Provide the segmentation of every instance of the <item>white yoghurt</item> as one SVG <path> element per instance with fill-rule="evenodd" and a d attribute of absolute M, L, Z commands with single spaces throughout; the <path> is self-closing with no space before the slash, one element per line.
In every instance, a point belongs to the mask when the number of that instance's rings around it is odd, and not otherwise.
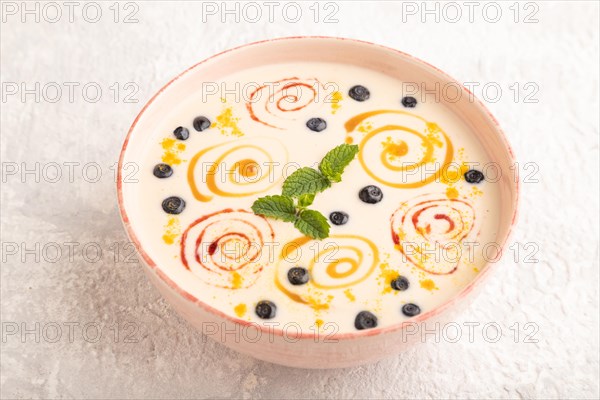
<path fill-rule="evenodd" d="M 294 63 L 250 69 L 227 77 L 216 85 L 229 91 L 207 96 L 199 87 L 196 97 L 183 99 L 164 113 L 164 117 L 147 136 L 147 144 L 135 201 L 140 210 L 130 221 L 145 251 L 174 282 L 198 299 L 235 318 L 264 323 L 254 312 L 257 301 L 268 300 L 277 305 L 276 317 L 268 321 L 283 329 L 288 324 L 297 324 L 304 334 L 320 329 L 326 333 L 355 331 L 355 316 L 361 311 L 369 311 L 378 317 L 378 326 L 389 326 L 410 319 L 400 311 L 405 303 L 417 304 L 425 314 L 453 297 L 472 281 L 486 264 L 485 255 L 494 256 L 498 246 L 494 245 L 499 223 L 499 187 L 488 180 L 475 185 L 461 179 L 454 183 L 434 176 L 449 156 L 453 163 L 450 169 L 462 177 L 461 164 L 473 163 L 474 168 L 485 172 L 491 161 L 474 133 L 442 103 L 420 102 L 414 109 L 401 106 L 402 82 L 383 74 L 353 66 L 319 63 Z M 319 241 L 310 240 L 281 260 L 284 245 L 302 236 L 293 224 L 255 216 L 249 208 L 258 197 L 281 193 L 282 180 L 299 167 L 315 166 L 330 149 L 349 140 L 359 145 L 368 134 L 359 156 L 346 168 L 341 181 L 318 195 L 310 207 L 327 216 L 334 211 L 347 212 L 350 221 L 341 227 L 332 224 L 329 238 Z M 382 164 L 381 152 L 388 146 L 387 161 L 392 166 L 406 165 L 427 155 L 428 148 L 414 131 L 426 137 L 431 146 L 430 162 L 405 175 Z M 287 281 L 287 270 L 294 266 L 311 267 L 309 284 L 294 286 Z M 366 185 L 377 185 L 383 192 L 383 201 L 369 205 L 358 199 L 358 191 Z M 162 199 L 177 195 L 186 201 L 186 209 L 179 215 L 167 215 L 161 208 Z M 358 83 L 371 91 L 369 100 L 359 103 L 348 96 L 348 90 Z M 151 173 L 155 164 L 165 161 L 173 167 L 173 176 L 160 180 Z M 200 133 L 192 129 L 193 118 L 202 115 L 210 119 L 214 126 Z M 327 129 L 315 133 L 305 126 L 307 120 L 316 116 L 327 120 Z M 408 291 L 392 290 L 389 281 L 399 274 L 411 281 Z M 366 117 L 348 133 L 346 123 L 360 114 L 379 110 L 393 110 Z M 188 127 L 191 136 L 185 141 L 176 140 L 171 132 L 178 126 Z M 417 253 L 412 248 L 398 249 L 407 243 L 433 255 L 419 265 Z M 292 83 L 303 83 L 287 90 L 289 101 L 284 100 L 280 90 Z M 225 209 L 246 210 L 218 214 L 203 221 L 197 220 Z M 419 202 L 430 207 L 418 214 Z M 212 238 L 223 238 L 211 250 Z M 254 245 L 241 251 L 247 239 Z M 318 91 L 314 101 L 310 87 Z M 417 213 L 417 229 L 411 223 Z M 217 171 L 212 164 L 220 159 Z M 196 243 L 201 234 L 206 240 Z M 269 81 L 271 85 L 255 90 Z"/>

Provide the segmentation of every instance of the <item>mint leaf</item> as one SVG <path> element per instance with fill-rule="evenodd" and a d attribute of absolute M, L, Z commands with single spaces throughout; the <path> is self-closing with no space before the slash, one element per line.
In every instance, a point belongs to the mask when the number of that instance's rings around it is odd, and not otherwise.
<path fill-rule="evenodd" d="M 282 195 L 265 196 L 256 200 L 251 208 L 255 214 L 277 219 L 287 222 L 294 222 L 294 226 L 302 233 L 314 239 L 322 239 L 329 236 L 330 226 L 326 217 L 318 211 L 305 209 L 313 203 L 316 194 L 330 187 L 333 182 L 340 182 L 343 171 L 355 157 L 359 150 L 357 145 L 342 144 L 329 151 L 319 164 L 319 171 L 313 168 L 305 167 L 294 172 L 283 182 Z M 297 197 L 297 205 L 294 203 Z"/>
<path fill-rule="evenodd" d="M 320 212 L 312 210 L 303 210 L 300 214 L 294 225 L 300 232 L 314 239 L 322 239 L 328 237 L 330 226 L 326 219 Z"/>
<path fill-rule="evenodd" d="M 336 147 L 327 153 L 319 165 L 319 169 L 323 175 L 333 182 L 341 182 L 341 176 L 345 168 L 355 157 L 359 150 L 359 146 L 357 145 L 342 144 Z"/>
<path fill-rule="evenodd" d="M 306 193 L 308 194 L 303 194 L 299 196 L 298 201 L 298 206 L 303 208 L 309 206 L 313 203 L 315 196 L 315 194 L 310 194 Z"/>
<path fill-rule="evenodd" d="M 294 222 L 296 219 L 296 210 L 294 204 L 293 199 L 289 197 L 280 195 L 275 195 L 269 196 L 262 197 L 256 200 L 251 207 L 252 211 L 256 214 L 281 220 L 287 222 Z"/>
<path fill-rule="evenodd" d="M 328 179 L 320 173 L 314 169 L 309 167 L 303 167 L 293 173 L 284 181 L 282 193 L 285 196 L 298 197 L 304 194 L 314 194 L 322 191 L 331 186 L 329 179 Z"/>

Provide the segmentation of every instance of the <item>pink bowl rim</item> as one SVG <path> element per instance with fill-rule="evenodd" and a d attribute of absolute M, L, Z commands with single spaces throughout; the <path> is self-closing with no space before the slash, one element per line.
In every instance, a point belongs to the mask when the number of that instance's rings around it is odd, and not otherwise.
<path fill-rule="evenodd" d="M 432 69 L 450 81 L 457 84 L 475 100 L 474 104 L 490 118 L 508 153 L 513 164 L 515 160 L 513 150 L 497 120 L 482 102 L 471 92 L 459 82 L 440 69 L 416 57 L 396 49 L 375 43 L 356 39 L 331 36 L 315 36 L 295 36 L 275 38 L 252 42 L 223 51 L 205 59 L 193 65 L 173 78 L 151 97 L 136 117 L 129 129 L 121 150 L 118 163 L 117 182 L 117 193 L 119 209 L 123 224 L 128 235 L 148 267 L 157 274 L 160 279 L 183 298 L 194 303 L 209 313 L 233 323 L 245 326 L 252 326 L 264 333 L 283 337 L 287 334 L 281 329 L 275 329 L 228 315 L 197 298 L 180 287 L 162 271 L 144 250 L 131 225 L 123 203 L 122 182 L 122 170 L 123 162 L 128 143 L 132 133 L 138 122 L 148 107 L 174 82 L 186 74 L 208 61 L 228 53 L 247 47 L 278 41 L 290 41 L 310 39 L 353 42 L 359 45 L 368 45 L 392 52 L 416 62 L 426 69 Z M 473 281 L 454 296 L 439 306 L 410 320 L 383 327 L 344 333 L 335 333 L 327 336 L 328 341 L 355 339 L 389 333 L 401 330 L 406 326 L 424 322 L 447 311 L 454 305 L 460 302 L 489 276 L 492 269 L 500 260 L 493 262 L 487 262 Z M 507 241 L 512 235 L 517 219 L 520 189 L 518 171 L 515 170 L 515 194 L 512 206 L 514 210 L 511 223 L 500 247 L 503 254 Z M 295 334 L 293 339 L 313 339 L 323 337 L 321 332 Z"/>

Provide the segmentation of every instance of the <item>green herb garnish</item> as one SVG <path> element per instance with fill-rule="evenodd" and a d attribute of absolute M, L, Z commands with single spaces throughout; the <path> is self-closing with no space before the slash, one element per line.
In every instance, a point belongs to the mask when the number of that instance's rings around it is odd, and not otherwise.
<path fill-rule="evenodd" d="M 309 167 L 304 167 L 297 170 L 287 177 L 283 184 L 282 195 L 287 196 L 298 197 L 305 194 L 315 194 L 323 191 L 331 186 L 330 180 L 318 171 Z"/>
<path fill-rule="evenodd" d="M 326 217 L 318 211 L 307 209 L 313 202 L 316 194 L 321 192 L 330 187 L 332 183 L 340 182 L 342 174 L 347 165 L 353 160 L 360 148 L 356 145 L 342 144 L 329 151 L 321 161 L 318 170 L 308 167 L 301 168 L 290 175 L 283 183 L 282 195 L 274 195 L 261 197 L 254 202 L 251 208 L 255 214 L 288 222 L 293 222 L 295 227 L 303 234 L 314 239 L 322 239 L 328 237 L 330 226 Z"/>

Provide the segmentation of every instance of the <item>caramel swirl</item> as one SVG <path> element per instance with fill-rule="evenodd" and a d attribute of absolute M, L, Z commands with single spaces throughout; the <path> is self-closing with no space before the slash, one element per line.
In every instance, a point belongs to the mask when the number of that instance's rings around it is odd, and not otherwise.
<path fill-rule="evenodd" d="M 274 168 L 284 165 L 287 160 L 287 151 L 280 142 L 273 139 L 258 138 L 252 140 L 252 143 L 245 139 L 223 143 L 205 148 L 194 155 L 189 164 L 187 174 L 188 183 L 195 198 L 200 201 L 205 202 L 211 201 L 214 195 L 225 197 L 242 197 L 254 195 L 268 190 L 278 184 L 282 178 L 282 174 L 276 174 Z M 279 157 L 276 161 L 270 154 L 275 154 Z"/>
<path fill-rule="evenodd" d="M 453 145 L 446 133 L 436 124 L 428 121 L 417 115 L 402 110 L 376 110 L 357 115 L 346 122 L 345 126 L 347 133 L 346 141 L 352 143 L 358 137 L 360 150 L 358 157 L 362 167 L 369 176 L 381 183 L 396 188 L 415 188 L 423 186 L 439 178 L 443 171 L 448 168 L 453 158 Z M 386 121 L 378 126 L 374 128 L 375 119 Z"/>
<path fill-rule="evenodd" d="M 181 260 L 184 266 L 206 282 L 212 285 L 220 287 L 234 289 L 251 286 L 255 281 L 261 271 L 268 261 L 268 255 L 263 254 L 264 246 L 267 241 L 273 242 L 274 233 L 268 221 L 264 218 L 243 210 L 225 209 L 202 217 L 192 223 L 183 233 L 181 243 Z"/>
<path fill-rule="evenodd" d="M 425 195 L 416 198 L 402 204 L 394 213 L 391 218 L 392 240 L 410 263 L 429 273 L 439 275 L 451 274 L 457 269 L 462 255 L 466 251 L 462 246 L 464 239 L 474 231 L 475 215 L 473 207 L 466 200 L 441 198 L 431 195 Z"/>
<path fill-rule="evenodd" d="M 320 241 L 314 241 L 307 237 L 300 237 L 285 244 L 280 255 L 280 260 L 275 278 L 275 285 L 292 300 L 300 303 L 307 304 L 316 309 L 329 307 L 321 296 L 315 296 L 315 289 L 324 293 L 329 290 L 336 289 L 344 289 L 362 282 L 372 273 L 379 262 L 379 251 L 373 242 L 364 237 L 356 235 L 332 235 L 327 239 Z M 295 265 L 300 265 L 308 269 L 311 278 L 308 284 L 300 287 L 287 284 L 286 274 L 288 269 Z"/>

